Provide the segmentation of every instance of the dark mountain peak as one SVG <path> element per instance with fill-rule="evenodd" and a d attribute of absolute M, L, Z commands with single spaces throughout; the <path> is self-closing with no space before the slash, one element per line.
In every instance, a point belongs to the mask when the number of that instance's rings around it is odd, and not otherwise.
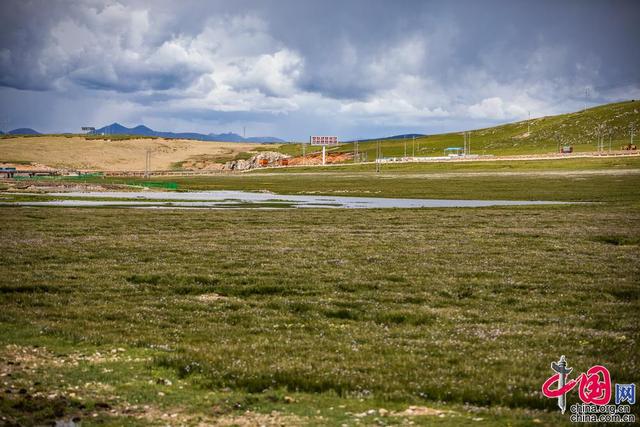
<path fill-rule="evenodd" d="M 91 133 L 98 134 L 125 134 L 130 130 L 117 122 L 113 122 L 115 123 L 110 124 L 91 132 Z"/>
<path fill-rule="evenodd" d="M 7 132 L 8 135 L 40 135 L 40 133 L 30 128 L 18 128 Z"/>
<path fill-rule="evenodd" d="M 228 133 L 216 134 L 209 133 L 209 137 L 219 141 L 224 141 L 241 142 L 245 140 L 244 138 L 237 134 L 230 132 L 226 132 Z"/>
<path fill-rule="evenodd" d="M 107 125 L 103 128 L 112 128 L 125 129 L 129 129 L 117 122 L 114 122 L 114 123 Z"/>

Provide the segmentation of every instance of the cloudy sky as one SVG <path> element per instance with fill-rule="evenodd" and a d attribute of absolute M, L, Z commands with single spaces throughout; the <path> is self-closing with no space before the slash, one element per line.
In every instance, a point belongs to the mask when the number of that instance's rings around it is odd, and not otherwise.
<path fill-rule="evenodd" d="M 0 129 L 32 127 L 42 132 L 79 131 L 81 126 L 100 126 L 116 121 L 130 127 L 142 123 L 160 131 L 239 132 L 246 126 L 247 136 L 270 135 L 293 140 L 306 139 L 311 134 L 337 134 L 343 139 L 374 137 L 409 132 L 428 133 L 476 128 L 525 118 L 578 110 L 584 106 L 640 97 L 640 1 L 592 0 L 481 1 L 273 0 L 180 1 L 170 0 L 1 0 L 0 5 Z"/>

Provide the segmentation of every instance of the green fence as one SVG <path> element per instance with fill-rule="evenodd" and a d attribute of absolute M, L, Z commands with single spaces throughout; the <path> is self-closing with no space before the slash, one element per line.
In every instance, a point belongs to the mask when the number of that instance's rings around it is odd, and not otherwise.
<path fill-rule="evenodd" d="M 155 188 L 171 190 L 176 190 L 179 188 L 178 183 L 174 182 L 152 181 L 120 180 L 109 179 L 103 182 L 104 175 L 101 173 L 88 173 L 75 176 L 35 176 L 31 177 L 27 176 L 14 176 L 13 179 L 19 181 L 41 181 L 64 182 L 100 183 L 111 184 L 116 184 L 147 188 Z"/>
<path fill-rule="evenodd" d="M 174 190 L 178 190 L 178 184 L 175 182 L 152 182 L 144 181 L 146 182 L 138 181 L 128 181 L 123 184 L 134 186 L 139 186 L 149 188 L 160 188 Z"/>

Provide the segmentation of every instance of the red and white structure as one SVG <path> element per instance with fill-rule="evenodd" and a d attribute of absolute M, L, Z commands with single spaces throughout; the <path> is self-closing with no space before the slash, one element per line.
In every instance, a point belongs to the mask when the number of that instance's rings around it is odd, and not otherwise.
<path fill-rule="evenodd" d="M 338 136 L 310 136 L 310 145 L 322 146 L 322 164 L 325 165 L 326 157 L 326 146 L 331 145 L 339 145 Z"/>

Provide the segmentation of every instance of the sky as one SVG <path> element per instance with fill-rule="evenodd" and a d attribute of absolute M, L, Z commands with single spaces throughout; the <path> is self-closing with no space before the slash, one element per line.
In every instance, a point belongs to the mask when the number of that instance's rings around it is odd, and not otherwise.
<path fill-rule="evenodd" d="M 580 110 L 584 107 L 640 97 L 640 0 L 504 0 L 416 0 L 178 0 L 1 0 L 0 9 L 0 131 L 27 126 L 44 133 L 79 132 L 82 125 L 99 127 L 116 121 L 128 127 L 143 124 L 161 131 L 216 133 L 233 132 L 250 136 L 274 136 L 289 140 L 308 140 L 309 135 L 336 135 L 345 140 L 408 133 L 428 134 L 479 128 L 523 119 Z"/>

